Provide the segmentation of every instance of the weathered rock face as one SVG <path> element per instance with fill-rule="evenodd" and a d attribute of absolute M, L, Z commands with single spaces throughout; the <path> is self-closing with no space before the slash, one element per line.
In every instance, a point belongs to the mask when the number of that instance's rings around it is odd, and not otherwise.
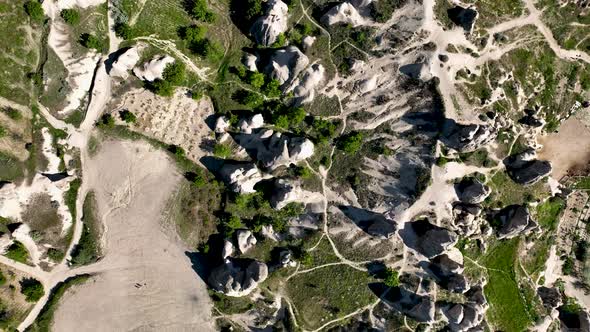
<path fill-rule="evenodd" d="M 440 139 L 445 145 L 460 152 L 470 152 L 479 148 L 493 140 L 495 135 L 492 132 L 491 126 L 474 124 L 466 125 L 460 124 L 452 120 L 447 119 L 443 125 L 442 132 Z"/>
<path fill-rule="evenodd" d="M 545 307 L 550 310 L 558 307 L 561 305 L 562 301 L 560 292 L 555 288 L 550 288 L 542 286 L 537 289 L 537 293 L 541 299 Z"/>
<path fill-rule="evenodd" d="M 458 239 L 457 235 L 453 232 L 447 229 L 432 224 L 426 220 L 418 220 L 420 221 L 407 222 L 402 230 L 400 230 L 400 235 L 407 246 L 417 251 L 429 259 L 442 254 L 456 243 Z"/>
<path fill-rule="evenodd" d="M 444 254 L 436 257 L 426 264 L 426 269 L 435 279 L 440 286 L 452 292 L 461 293 L 465 292 L 469 288 L 468 282 L 464 276 L 459 273 L 463 271 L 463 266 L 449 258 L 448 255 Z"/>
<path fill-rule="evenodd" d="M 471 178 L 464 178 L 462 181 L 455 185 L 455 191 L 460 201 L 466 203 L 473 204 L 477 204 L 483 202 L 491 193 L 491 189 L 478 180 L 470 177 Z"/>
<path fill-rule="evenodd" d="M 261 172 L 254 164 L 237 164 L 225 163 L 219 172 L 223 180 L 230 185 L 233 191 L 239 193 L 255 193 L 254 186 L 263 179 Z"/>
<path fill-rule="evenodd" d="M 139 60 L 140 58 L 137 48 L 131 47 L 126 50 L 118 56 L 116 60 L 114 61 L 110 70 L 109 75 L 113 77 L 119 77 L 127 80 L 129 70 L 133 69 Z"/>
<path fill-rule="evenodd" d="M 225 133 L 230 126 L 230 123 L 226 116 L 219 116 L 221 117 L 217 118 L 214 131 L 219 134 Z"/>
<path fill-rule="evenodd" d="M 234 246 L 231 241 L 225 240 L 224 241 L 224 242 L 222 250 L 222 259 L 224 260 L 229 257 L 233 255 L 234 251 Z"/>
<path fill-rule="evenodd" d="M 391 289 L 385 298 L 385 302 L 397 311 L 414 319 L 419 322 L 430 322 L 434 321 L 435 311 L 435 304 L 431 297 L 419 295 L 407 290 L 402 287 Z"/>
<path fill-rule="evenodd" d="M 331 8 L 321 19 L 324 24 L 331 25 L 339 23 L 353 25 L 351 26 L 356 27 L 363 24 L 364 20 L 355 6 L 348 2 L 344 2 Z"/>
<path fill-rule="evenodd" d="M 479 233 L 480 229 L 479 217 L 482 211 L 481 205 L 458 202 L 453 205 L 453 225 L 459 234 L 466 236 L 470 236 Z"/>
<path fill-rule="evenodd" d="M 235 136 L 236 141 L 248 152 L 250 156 L 260 162 L 267 169 L 273 170 L 281 166 L 285 166 L 302 161 L 312 156 L 314 152 L 314 144 L 308 139 L 300 137 L 290 137 L 268 129 L 261 129 L 255 133 L 249 134 L 242 134 Z"/>
<path fill-rule="evenodd" d="M 503 160 L 508 173 L 512 180 L 520 184 L 526 185 L 533 184 L 551 173 L 552 167 L 549 161 L 535 159 L 536 155 L 534 149 L 528 147 L 528 149 L 518 154 L 512 155 Z"/>
<path fill-rule="evenodd" d="M 522 205 L 511 205 L 500 210 L 496 216 L 496 219 L 500 221 L 501 225 L 497 232 L 500 239 L 506 238 L 507 239 L 513 238 L 523 232 L 537 228 L 538 224 L 531 218 L 528 208 Z"/>
<path fill-rule="evenodd" d="M 267 47 L 271 46 L 272 44 L 276 42 L 279 35 L 286 32 L 288 28 L 288 6 L 280 0 L 269 0 L 266 5 L 266 13 L 255 21 L 255 22 L 251 28 L 251 33 L 258 44 L 261 44 Z"/>
<path fill-rule="evenodd" d="M 275 180 L 275 188 L 270 201 L 272 208 L 279 210 L 291 203 L 313 204 L 321 202 L 322 196 L 318 193 L 308 191 L 302 189 L 299 183 L 293 182 L 284 179 Z M 312 210 L 317 211 L 317 209 L 312 208 Z"/>
<path fill-rule="evenodd" d="M 523 117 L 518 120 L 519 123 L 532 127 L 536 128 L 541 127 L 545 124 L 545 121 L 536 117 L 533 112 L 527 112 L 527 114 Z"/>
<path fill-rule="evenodd" d="M 460 6 L 456 6 L 447 10 L 448 17 L 452 22 L 461 27 L 467 32 L 471 32 L 472 29 L 478 14 L 477 11 L 471 8 L 464 8 Z"/>
<path fill-rule="evenodd" d="M 273 79 L 278 80 L 284 89 L 288 88 L 298 75 L 309 65 L 309 58 L 304 54 L 295 46 L 289 46 L 284 49 L 279 49 L 273 53 L 268 64 L 265 69 L 266 73 Z"/>
<path fill-rule="evenodd" d="M 253 128 L 254 129 L 258 129 L 264 126 L 264 120 L 262 115 L 260 114 L 256 114 L 251 117 L 250 118 L 241 120 L 239 124 L 240 131 L 243 133 L 247 133 L 248 134 L 252 133 Z"/>
<path fill-rule="evenodd" d="M 245 253 L 255 246 L 257 242 L 257 240 L 250 230 L 239 230 L 236 232 L 236 236 L 238 245 L 239 252 L 243 254 Z"/>
<path fill-rule="evenodd" d="M 212 270 L 208 280 L 211 287 L 217 291 L 223 293 L 228 296 L 239 297 L 247 295 L 253 291 L 256 287 L 268 277 L 268 267 L 263 263 L 258 261 L 246 259 L 242 260 L 227 258 L 223 264 Z"/>
<path fill-rule="evenodd" d="M 477 331 L 481 330 L 478 328 L 485 318 L 485 312 L 488 307 L 487 301 L 484 297 L 482 287 L 478 285 L 473 287 L 465 293 L 466 299 L 466 303 L 452 303 L 446 304 L 441 307 L 441 311 L 448 320 L 449 323 L 447 327 L 452 331 Z"/>
<path fill-rule="evenodd" d="M 400 72 L 404 74 L 413 79 L 418 79 L 423 81 L 427 81 L 432 78 L 428 64 L 423 62 L 408 64 L 404 65 L 399 68 Z"/>
<path fill-rule="evenodd" d="M 579 331 L 590 331 L 590 317 L 588 313 L 583 308 L 578 312 L 571 312 L 565 309 L 563 306 L 558 308 L 559 314 L 559 318 L 561 322 L 561 331 L 572 331 L 570 332 Z"/>
<path fill-rule="evenodd" d="M 397 228 L 397 223 L 390 219 L 386 218 L 383 214 L 377 213 L 364 209 L 358 208 L 351 206 L 339 206 L 340 210 L 360 228 L 368 234 L 383 239 L 388 239 L 395 235 Z"/>
<path fill-rule="evenodd" d="M 313 64 L 303 72 L 302 77 L 295 82 L 294 81 L 293 95 L 295 99 L 295 104 L 299 105 L 313 101 L 317 87 L 319 86 L 324 79 L 325 73 L 324 67 L 320 64 Z"/>
<path fill-rule="evenodd" d="M 245 53 L 242 59 L 242 62 L 245 67 L 249 70 L 254 72 L 258 70 L 257 67 L 258 58 L 255 54 Z"/>
<path fill-rule="evenodd" d="M 302 40 L 302 42 L 303 50 L 306 51 L 310 49 L 313 45 L 316 39 L 316 37 L 312 36 L 305 36 Z"/>
<path fill-rule="evenodd" d="M 168 64 L 171 64 L 175 62 L 175 59 L 171 57 L 166 55 L 167 56 L 159 56 L 154 58 L 150 61 L 145 63 L 140 67 L 134 67 L 133 72 L 139 79 L 151 82 L 157 79 L 162 79 L 164 70 Z"/>

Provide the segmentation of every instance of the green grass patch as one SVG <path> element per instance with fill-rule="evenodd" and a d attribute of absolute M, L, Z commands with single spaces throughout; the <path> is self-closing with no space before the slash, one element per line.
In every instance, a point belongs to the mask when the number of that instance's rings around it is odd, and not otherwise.
<path fill-rule="evenodd" d="M 82 222 L 83 220 L 83 227 L 81 237 L 77 245 L 73 248 L 71 256 L 72 256 L 71 262 L 73 266 L 87 265 L 95 262 L 100 258 L 101 252 L 99 241 L 100 239 L 101 226 L 100 221 L 97 217 L 97 203 L 93 192 L 89 192 L 84 200 Z"/>
<path fill-rule="evenodd" d="M 25 246 L 21 242 L 17 241 L 13 241 L 15 242 L 9 246 L 4 255 L 8 258 L 12 259 L 13 260 L 24 264 L 28 264 L 29 259 L 29 255 L 28 251 Z"/>
<path fill-rule="evenodd" d="M 487 183 L 492 190 L 492 194 L 485 201 L 493 207 L 501 208 L 513 204 L 522 204 L 537 199 L 542 199 L 550 194 L 548 186 L 545 180 L 542 180 L 530 186 L 524 186 L 516 183 L 510 178 L 506 172 L 502 171 L 498 171 Z"/>
<path fill-rule="evenodd" d="M 536 209 L 536 215 L 537 221 L 540 226 L 548 230 L 552 231 L 556 229 L 561 215 L 566 206 L 566 201 L 559 197 L 553 197 L 538 205 Z"/>
<path fill-rule="evenodd" d="M 374 281 L 367 272 L 359 271 L 344 265 L 336 265 L 322 268 L 291 278 L 287 286 L 287 294 L 293 303 L 298 322 L 305 328 L 316 329 L 326 322 L 346 315 L 373 302 L 377 299 L 368 287 L 369 283 Z"/>

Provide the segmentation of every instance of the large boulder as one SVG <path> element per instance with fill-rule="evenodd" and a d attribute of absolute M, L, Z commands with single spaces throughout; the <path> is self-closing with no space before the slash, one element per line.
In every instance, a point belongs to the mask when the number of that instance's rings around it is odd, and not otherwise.
<path fill-rule="evenodd" d="M 455 245 L 458 239 L 457 235 L 453 232 L 445 228 L 440 227 L 430 223 L 428 220 L 419 220 L 417 221 L 405 223 L 405 227 L 399 232 L 405 245 L 415 250 L 430 259 L 442 254 L 450 248 Z"/>
<path fill-rule="evenodd" d="M 550 310 L 558 307 L 562 304 L 561 293 L 555 288 L 551 288 L 542 286 L 537 289 L 537 293 L 541 299 L 543 304 L 546 308 Z"/>
<path fill-rule="evenodd" d="M 257 43 L 262 45 L 268 47 L 275 43 L 280 35 L 286 32 L 288 28 L 288 6 L 280 0 L 269 0 L 266 5 L 266 13 L 255 21 L 250 31 Z"/>
<path fill-rule="evenodd" d="M 469 286 L 467 279 L 461 274 L 463 266 L 449 258 L 448 255 L 443 254 L 434 258 L 429 262 L 424 265 L 426 269 L 434 278 L 441 287 L 452 292 L 461 293 L 466 292 Z"/>
<path fill-rule="evenodd" d="M 448 119 L 444 122 L 440 139 L 445 145 L 460 152 L 471 152 L 483 146 L 493 140 L 494 136 L 491 126 L 476 124 L 460 124 L 452 120 Z"/>
<path fill-rule="evenodd" d="M 255 260 L 244 259 L 242 260 L 227 258 L 223 264 L 212 270 L 211 274 L 209 275 L 208 282 L 213 289 L 228 296 L 239 297 L 250 294 L 256 287 L 268 277 L 268 268 L 266 264 Z"/>
<path fill-rule="evenodd" d="M 273 79 L 277 79 L 284 88 L 288 88 L 290 85 L 308 65 L 309 61 L 308 57 L 304 54 L 295 46 L 289 46 L 285 48 L 277 50 L 272 54 L 269 62 L 265 69 L 266 73 Z"/>
<path fill-rule="evenodd" d="M 321 19 L 323 23 L 328 25 L 339 24 L 349 24 L 354 27 L 362 25 L 365 21 L 353 4 L 349 2 L 343 2 L 331 8 Z"/>
<path fill-rule="evenodd" d="M 393 220 L 386 218 L 383 214 L 352 206 L 339 206 L 340 210 L 349 218 L 361 229 L 368 234 L 383 239 L 388 239 L 395 235 L 397 228 L 397 223 Z"/>
<path fill-rule="evenodd" d="M 236 235 L 238 246 L 240 253 L 244 254 L 256 245 L 257 241 L 257 240 L 253 233 L 249 230 L 237 230 Z"/>
<path fill-rule="evenodd" d="M 429 323 L 434 321 L 435 315 L 435 304 L 430 296 L 420 295 L 408 290 L 403 287 L 397 287 L 389 290 L 389 292 L 383 298 L 384 302 L 389 305 L 395 310 L 419 322 L 424 322 Z"/>
<path fill-rule="evenodd" d="M 136 47 L 131 47 L 121 52 L 113 62 L 110 70 L 109 75 L 113 77 L 119 77 L 126 80 L 129 74 L 129 70 L 133 69 L 137 63 L 140 59 L 139 53 Z"/>
<path fill-rule="evenodd" d="M 307 191 L 302 189 L 299 183 L 290 181 L 283 179 L 278 179 L 275 183 L 275 187 L 270 202 L 271 205 L 274 209 L 279 210 L 291 203 L 313 204 L 321 202 L 322 198 L 321 194 L 314 192 Z"/>
<path fill-rule="evenodd" d="M 458 231 L 458 233 L 464 236 L 470 236 L 479 233 L 480 229 L 479 217 L 482 211 L 481 205 L 460 202 L 456 202 L 453 206 L 453 223 L 454 229 Z"/>
<path fill-rule="evenodd" d="M 167 55 L 165 56 L 156 56 L 151 60 L 143 64 L 142 66 L 133 68 L 133 72 L 138 78 L 142 80 L 151 82 L 163 78 L 163 73 L 167 65 L 175 62 L 174 58 Z"/>
<path fill-rule="evenodd" d="M 588 313 L 585 309 L 580 308 L 572 312 L 571 307 L 561 306 L 558 309 L 559 315 L 559 319 L 561 323 L 561 331 L 574 332 L 590 331 L 590 317 Z"/>
<path fill-rule="evenodd" d="M 250 156 L 258 161 L 267 169 L 274 170 L 281 166 L 286 166 L 300 162 L 312 156 L 314 152 L 314 144 L 309 139 L 301 137 L 293 137 L 268 129 L 264 129 L 251 134 L 241 134 L 235 136 L 237 142 L 246 149 Z"/>
<path fill-rule="evenodd" d="M 536 153 L 533 148 L 529 148 L 520 153 L 512 155 L 504 159 L 504 163 L 506 167 L 508 174 L 514 182 L 524 185 L 528 185 L 533 184 L 551 173 L 552 169 L 551 163 L 548 161 L 536 159 Z"/>
<path fill-rule="evenodd" d="M 460 6 L 456 6 L 449 9 L 448 8 L 447 13 L 450 20 L 457 25 L 463 28 L 465 32 L 471 32 L 472 29 L 478 14 L 476 10 L 471 8 L 465 8 Z"/>
<path fill-rule="evenodd" d="M 295 104 L 299 105 L 313 101 L 315 96 L 315 92 L 317 88 L 324 79 L 325 73 L 324 67 L 320 64 L 313 64 L 303 72 L 301 78 L 297 80 L 294 84 L 293 92 L 293 96 L 295 99 Z"/>
<path fill-rule="evenodd" d="M 454 186 L 456 194 L 461 202 L 472 204 L 477 204 L 483 202 L 491 193 L 491 189 L 485 185 L 477 179 L 472 177 L 468 177 L 463 179 L 458 183 Z"/>
<path fill-rule="evenodd" d="M 504 208 L 497 213 L 495 217 L 496 221 L 499 221 L 499 227 L 497 231 L 498 235 L 498 238 L 502 239 L 504 238 L 509 239 L 529 230 L 535 229 L 539 226 L 532 218 L 527 207 L 523 205 L 511 205 Z"/>
<path fill-rule="evenodd" d="M 241 132 L 249 134 L 252 133 L 253 129 L 258 129 L 264 126 L 264 120 L 262 115 L 260 114 L 256 114 L 251 117 L 240 121 L 239 126 Z"/>
<path fill-rule="evenodd" d="M 241 194 L 248 193 L 253 193 L 257 191 L 253 187 L 263 179 L 262 173 L 260 171 L 254 164 L 237 164 L 227 163 L 222 166 L 220 172 L 221 178 L 228 184 L 229 184 L 233 191 Z"/>
<path fill-rule="evenodd" d="M 424 62 L 419 62 L 417 63 L 413 63 L 404 65 L 399 68 L 400 72 L 411 78 L 426 81 L 430 80 L 432 77 L 428 63 Z"/>

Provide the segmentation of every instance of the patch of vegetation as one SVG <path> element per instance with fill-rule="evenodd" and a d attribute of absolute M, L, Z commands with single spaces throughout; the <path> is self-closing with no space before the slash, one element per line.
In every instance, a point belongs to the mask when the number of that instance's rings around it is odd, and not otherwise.
<path fill-rule="evenodd" d="M 84 34 L 80 35 L 79 43 L 86 48 L 90 49 L 94 49 L 99 52 L 102 52 L 105 48 L 106 46 L 101 39 L 89 33 L 82 33 Z"/>
<path fill-rule="evenodd" d="M 390 268 L 386 268 L 385 275 L 384 284 L 388 286 L 389 287 L 397 287 L 399 284 L 399 276 L 398 272 Z"/>
<path fill-rule="evenodd" d="M 80 20 L 80 13 L 75 9 L 63 9 L 60 13 L 60 15 L 65 22 L 71 25 L 75 25 L 79 24 Z"/>
<path fill-rule="evenodd" d="M 100 257 L 101 253 L 99 241 L 100 237 L 100 221 L 97 217 L 97 205 L 93 192 L 89 192 L 85 199 L 83 206 L 83 217 L 82 215 L 83 227 L 81 237 L 77 245 L 73 249 L 71 255 L 72 256 L 71 263 L 74 266 L 78 266 L 85 265 L 96 262 Z"/>
<path fill-rule="evenodd" d="M 123 110 L 119 112 L 120 119 L 127 123 L 135 123 L 137 119 L 135 115 L 136 114 L 134 114 L 128 110 Z"/>
<path fill-rule="evenodd" d="M 337 147 L 341 150 L 349 154 L 353 154 L 359 151 L 363 143 L 364 135 L 360 132 L 352 132 L 339 138 L 337 143 Z"/>
<path fill-rule="evenodd" d="M 481 149 L 467 153 L 462 153 L 459 155 L 459 159 L 466 164 L 475 166 L 480 167 L 485 167 L 487 168 L 494 167 L 498 164 L 488 156 L 488 151 L 483 148 Z"/>
<path fill-rule="evenodd" d="M 374 280 L 365 272 L 353 269 L 344 265 L 335 265 L 318 269 L 308 273 L 297 275 L 291 279 L 287 286 L 287 294 L 294 306 L 294 310 L 298 320 L 306 329 L 314 329 L 319 327 L 327 321 L 347 315 L 361 307 L 365 306 L 376 300 L 375 296 L 369 289 L 367 284 Z"/>
<path fill-rule="evenodd" d="M 37 280 L 32 278 L 25 278 L 20 281 L 21 294 L 25 295 L 26 302 L 37 302 L 45 293 L 43 285 Z"/>
<path fill-rule="evenodd" d="M 196 19 L 205 22 L 210 23 L 215 22 L 216 16 L 213 12 L 208 9 L 206 0 L 188 0 L 188 5 L 190 14 Z"/>
<path fill-rule="evenodd" d="M 243 313 L 253 308 L 254 308 L 254 303 L 247 297 L 230 297 L 218 292 L 209 291 L 209 295 L 213 301 L 214 307 L 222 313 L 227 315 Z"/>
<path fill-rule="evenodd" d="M 551 231 L 556 230 L 557 226 L 559 223 L 559 219 L 566 206 L 565 200 L 559 197 L 552 197 L 544 202 L 540 204 L 536 207 L 536 219 L 540 226 L 546 229 Z"/>
<path fill-rule="evenodd" d="M 167 65 L 163 72 L 163 79 L 157 79 L 153 82 L 146 82 L 146 87 L 155 93 L 159 95 L 167 97 L 171 97 L 175 91 L 175 87 L 181 85 L 184 81 L 186 76 L 185 71 L 185 66 L 183 62 L 179 61 L 176 61 Z"/>
<path fill-rule="evenodd" d="M 29 259 L 29 254 L 26 248 L 22 243 L 18 241 L 14 241 L 8 248 L 4 254 L 6 257 L 18 262 L 25 264 L 27 264 Z"/>
<path fill-rule="evenodd" d="M 376 22 L 384 23 L 391 18 L 394 11 L 402 6 L 406 2 L 403 0 L 380 0 L 382 1 L 372 2 L 370 5 L 371 15 Z"/>
<path fill-rule="evenodd" d="M 81 185 L 81 181 L 80 178 L 77 178 L 70 182 L 70 186 L 64 197 L 66 205 L 67 205 L 70 212 L 74 221 L 75 221 L 77 216 L 76 205 L 76 201 L 78 196 L 78 192 Z"/>
<path fill-rule="evenodd" d="M 26 13 L 30 16 L 32 20 L 39 22 L 43 20 L 45 16 L 41 3 L 35 0 L 33 0 L 25 2 L 24 7 Z"/>
<path fill-rule="evenodd" d="M 498 208 L 513 204 L 521 204 L 546 197 L 550 194 L 549 189 L 545 181 L 540 181 L 532 185 L 524 186 L 516 183 L 503 171 L 497 171 L 487 183 L 492 190 L 492 194 L 485 200 L 489 204 L 493 204 L 493 207 Z"/>
<path fill-rule="evenodd" d="M 47 303 L 44 305 L 36 319 L 31 326 L 26 329 L 27 332 L 50 332 L 52 326 L 54 314 L 58 307 L 61 299 L 67 290 L 73 286 L 82 284 L 89 279 L 90 275 L 79 275 L 74 277 L 69 278 L 64 281 L 57 284 L 51 291 Z"/>
<path fill-rule="evenodd" d="M 216 143 L 213 149 L 213 154 L 217 157 L 225 159 L 231 156 L 232 154 L 232 150 L 230 146 L 226 144 L 220 143 Z"/>

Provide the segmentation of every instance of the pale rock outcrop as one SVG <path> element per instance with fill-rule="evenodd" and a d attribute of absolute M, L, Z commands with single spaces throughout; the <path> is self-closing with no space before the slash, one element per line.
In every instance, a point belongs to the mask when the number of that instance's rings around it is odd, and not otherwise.
<path fill-rule="evenodd" d="M 243 133 L 249 134 L 253 132 L 251 130 L 260 128 L 264 126 L 264 120 L 262 115 L 260 114 L 256 114 L 251 117 L 246 119 L 241 120 L 239 124 L 240 131 Z"/>
<path fill-rule="evenodd" d="M 471 287 L 465 294 L 466 300 L 464 303 L 449 303 L 442 306 L 441 311 L 448 322 L 448 327 L 450 331 L 458 332 L 471 331 L 479 331 L 478 327 L 481 325 L 485 317 L 485 313 L 489 306 L 484 296 L 482 286 L 480 285 Z"/>
<path fill-rule="evenodd" d="M 415 250 L 423 255 L 427 258 L 432 258 L 442 254 L 454 246 L 458 239 L 457 235 L 453 232 L 445 228 L 440 227 L 430 223 L 428 220 L 417 220 L 419 221 L 406 222 L 404 228 L 399 231 L 399 233 L 405 245 Z"/>
<path fill-rule="evenodd" d="M 134 68 L 140 59 L 139 53 L 136 47 L 131 47 L 117 57 L 117 59 L 113 63 L 109 75 L 113 77 L 119 77 L 123 79 L 127 79 L 130 70 Z"/>
<path fill-rule="evenodd" d="M 467 279 L 461 274 L 463 270 L 463 265 L 453 260 L 445 253 L 434 258 L 429 262 L 424 264 L 425 269 L 430 273 L 441 287 L 452 292 L 461 293 L 466 292 L 469 286 Z"/>
<path fill-rule="evenodd" d="M 224 116 L 221 116 L 217 118 L 214 131 L 219 134 L 225 133 L 230 126 L 230 123 L 228 118 Z"/>
<path fill-rule="evenodd" d="M 551 173 L 552 169 L 551 162 L 544 160 L 536 160 L 536 151 L 532 148 L 529 148 L 518 154 L 512 155 L 504 159 L 503 162 L 511 179 L 517 183 L 525 185 L 534 184 Z"/>
<path fill-rule="evenodd" d="M 288 46 L 287 48 L 278 50 L 273 53 L 269 62 L 265 70 L 270 77 L 277 80 L 286 87 L 290 86 L 291 82 L 309 65 L 309 58 L 304 54 L 295 46 Z"/>
<path fill-rule="evenodd" d="M 221 167 L 220 173 L 223 180 L 230 185 L 233 191 L 241 194 L 248 193 L 255 193 L 254 186 L 263 179 L 263 177 L 259 169 L 253 164 L 236 164 L 226 163 Z"/>
<path fill-rule="evenodd" d="M 378 76 L 374 75 L 369 78 L 359 81 L 356 84 L 356 88 L 359 94 L 363 94 L 374 90 L 377 86 L 377 77 Z"/>
<path fill-rule="evenodd" d="M 302 77 L 294 83 L 293 95 L 295 99 L 295 104 L 299 105 L 313 101 L 315 94 L 316 89 L 321 83 L 324 79 L 325 73 L 325 68 L 320 64 L 313 64 L 303 72 Z"/>
<path fill-rule="evenodd" d="M 519 235 L 520 234 L 537 228 L 538 224 L 533 220 L 528 209 L 525 205 L 510 205 L 499 211 L 495 217 L 502 223 L 498 231 L 498 238 L 501 239 L 505 238 L 509 239 Z"/>
<path fill-rule="evenodd" d="M 461 152 L 470 152 L 478 149 L 488 143 L 496 137 L 491 127 L 487 125 L 473 124 L 459 124 L 453 120 L 447 119 L 443 125 L 442 132 L 439 139 L 447 146 Z"/>
<path fill-rule="evenodd" d="M 257 64 L 258 58 L 255 54 L 245 53 L 242 59 L 242 62 L 247 69 L 254 72 L 258 71 Z"/>
<path fill-rule="evenodd" d="M 302 189 L 299 184 L 282 179 L 276 180 L 276 182 L 274 191 L 270 201 L 271 205 L 274 209 L 279 210 L 291 203 L 296 202 L 303 203 L 303 204 L 320 202 L 322 198 L 320 194 L 308 191 Z"/>
<path fill-rule="evenodd" d="M 283 268 L 288 266 L 290 267 L 294 267 L 298 264 L 292 259 L 292 253 L 290 250 L 286 249 L 282 251 L 281 251 L 279 255 L 279 262 Z"/>
<path fill-rule="evenodd" d="M 340 23 L 345 24 L 349 24 L 355 27 L 362 25 L 365 21 L 356 8 L 349 2 L 344 2 L 331 8 L 321 19 L 322 22 L 328 25 L 331 25 Z"/>
<path fill-rule="evenodd" d="M 278 132 L 268 129 L 263 129 L 251 134 L 243 134 L 235 136 L 236 141 L 244 148 L 248 151 L 251 156 L 262 164 L 267 169 L 273 170 L 281 166 L 287 166 L 291 164 L 295 164 L 312 156 L 314 152 L 314 144 L 308 139 L 300 137 L 289 137 Z"/>
<path fill-rule="evenodd" d="M 275 232 L 272 225 L 263 225 L 261 229 L 261 233 L 265 238 L 273 240 L 278 242 L 280 239 L 278 235 Z"/>
<path fill-rule="evenodd" d="M 400 67 L 399 71 L 411 78 L 426 81 L 430 80 L 432 77 L 428 63 L 422 62 L 407 64 Z"/>
<path fill-rule="evenodd" d="M 288 6 L 280 0 L 269 0 L 266 5 L 266 13 L 255 21 L 250 31 L 257 43 L 267 47 L 276 42 L 279 35 L 286 32 L 288 28 Z"/>
<path fill-rule="evenodd" d="M 455 191 L 460 201 L 471 204 L 477 204 L 483 202 L 491 193 L 491 189 L 487 186 L 477 179 L 470 177 L 462 179 L 458 184 L 455 185 Z"/>
<path fill-rule="evenodd" d="M 151 82 L 157 79 L 162 79 L 164 71 L 167 65 L 175 62 L 175 58 L 165 55 L 167 56 L 158 56 L 140 66 L 134 68 L 133 72 L 139 79 Z"/>
<path fill-rule="evenodd" d="M 302 46 L 304 51 L 306 51 L 310 49 L 313 45 L 316 40 L 316 37 L 312 36 L 305 36 L 302 40 Z"/>
<path fill-rule="evenodd" d="M 211 287 L 217 291 L 222 293 L 228 296 L 237 297 L 245 296 L 249 294 L 262 282 L 268 277 L 268 268 L 266 264 L 255 260 L 242 260 L 227 258 L 223 264 L 212 270 L 209 276 L 208 281 Z"/>
<path fill-rule="evenodd" d="M 240 253 L 244 254 L 256 245 L 257 241 L 254 235 L 250 230 L 237 230 L 236 235 L 238 246 Z"/>
<path fill-rule="evenodd" d="M 234 246 L 231 241 L 225 240 L 224 243 L 222 250 L 222 259 L 224 260 L 227 258 L 232 256 L 234 252 Z"/>
<path fill-rule="evenodd" d="M 470 236 L 478 234 L 480 231 L 480 226 L 479 217 L 481 214 L 482 210 L 481 205 L 458 202 L 453 205 L 453 216 L 454 214 L 453 222 L 454 230 L 456 230 L 458 234 L 465 236 Z"/>

